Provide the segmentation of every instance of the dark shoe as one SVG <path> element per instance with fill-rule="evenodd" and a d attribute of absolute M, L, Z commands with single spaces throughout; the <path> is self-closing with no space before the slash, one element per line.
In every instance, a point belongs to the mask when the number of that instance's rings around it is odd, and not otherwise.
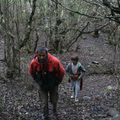
<path fill-rule="evenodd" d="M 55 117 L 58 117 L 58 114 L 56 109 L 53 109 L 53 113 Z"/>
<path fill-rule="evenodd" d="M 44 113 L 44 120 L 49 120 L 49 114 L 48 113 Z"/>
<path fill-rule="evenodd" d="M 50 119 L 47 115 L 46 117 L 45 115 L 44 120 L 50 120 Z"/>
<path fill-rule="evenodd" d="M 44 116 L 45 120 L 48 120 L 49 116 L 48 118 L 49 114 L 49 112 L 48 107 L 44 107 L 44 111 L 42 112 L 44 112 Z"/>
<path fill-rule="evenodd" d="M 57 113 L 57 111 L 56 107 L 53 107 L 53 113 Z"/>

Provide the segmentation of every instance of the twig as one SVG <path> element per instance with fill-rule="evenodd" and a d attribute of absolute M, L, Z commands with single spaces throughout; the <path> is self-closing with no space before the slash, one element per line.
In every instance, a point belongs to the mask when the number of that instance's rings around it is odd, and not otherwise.
<path fill-rule="evenodd" d="M 71 44 L 65 45 L 69 47 L 67 47 L 67 51 L 68 51 L 70 47 L 74 44 L 83 33 L 83 32 L 89 24 L 89 21 L 85 26 L 79 33 L 77 37 L 76 37 L 74 41 L 72 39 L 69 43 Z"/>
<path fill-rule="evenodd" d="M 100 17 L 92 16 L 82 13 L 81 13 L 77 11 L 71 10 L 71 9 L 66 7 L 59 2 L 58 3 L 59 5 L 65 9 L 69 11 L 80 15 L 85 16 L 89 18 L 93 18 L 103 20 L 105 18 L 103 17 L 104 18 Z M 52 0 L 50 1 L 52 1 L 56 3 L 56 1 Z"/>
<path fill-rule="evenodd" d="M 20 43 L 19 49 L 21 49 L 24 45 L 25 47 L 25 45 L 29 39 L 30 38 L 30 34 L 32 30 L 32 26 L 33 18 L 35 13 L 36 7 L 36 1 L 38 0 L 33 0 L 33 3 L 31 15 L 30 14 L 29 20 L 27 24 L 27 30 L 25 31 L 27 31 L 25 35 L 25 37 L 21 44 Z"/>

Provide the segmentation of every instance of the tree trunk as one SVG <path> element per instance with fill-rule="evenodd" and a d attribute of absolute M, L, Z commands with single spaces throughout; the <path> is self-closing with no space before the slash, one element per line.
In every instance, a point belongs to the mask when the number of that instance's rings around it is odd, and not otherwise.
<path fill-rule="evenodd" d="M 12 24 L 13 20 L 11 20 L 11 16 L 14 14 L 11 14 L 9 3 L 9 1 L 7 0 L 5 0 L 3 6 L 3 16 L 4 22 L 1 23 L 1 25 L 2 25 L 5 36 L 4 39 L 4 47 L 5 53 L 4 51 L 5 55 L 4 54 L 7 65 L 6 74 L 6 76 L 9 78 L 15 77 L 13 76 L 16 75 L 20 74 L 20 52 L 17 48 L 16 50 L 16 43 L 18 43 L 14 40 L 16 40 L 14 35 L 11 33 L 14 32 L 15 26 L 14 28 L 14 24 Z"/>

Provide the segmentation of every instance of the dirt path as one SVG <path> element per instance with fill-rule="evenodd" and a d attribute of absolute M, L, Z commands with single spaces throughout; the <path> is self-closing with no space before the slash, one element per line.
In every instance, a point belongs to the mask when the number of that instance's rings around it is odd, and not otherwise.
<path fill-rule="evenodd" d="M 84 82 L 84 87 L 80 94 L 80 98 L 79 102 L 75 103 L 73 99 L 70 98 L 69 84 L 65 81 L 60 85 L 59 92 L 58 113 L 60 115 L 58 115 L 61 120 L 93 120 L 91 119 L 97 120 L 101 120 L 104 118 L 110 118 L 107 114 L 109 110 L 109 108 L 117 106 L 117 103 L 115 99 L 113 102 L 113 97 L 108 94 L 107 87 L 108 85 L 112 85 L 113 80 L 112 76 L 95 75 L 93 76 L 87 76 Z M 43 120 L 42 105 L 41 101 L 38 94 L 38 89 L 35 83 L 33 88 L 30 84 L 25 84 L 24 81 L 18 82 L 16 81 L 12 83 L 1 83 L 0 86 L 1 91 L 0 95 L 2 100 L 1 110 L 1 120 Z M 49 108 L 50 116 L 51 120 L 56 120 L 52 112 L 52 107 L 50 103 L 49 104 Z"/>

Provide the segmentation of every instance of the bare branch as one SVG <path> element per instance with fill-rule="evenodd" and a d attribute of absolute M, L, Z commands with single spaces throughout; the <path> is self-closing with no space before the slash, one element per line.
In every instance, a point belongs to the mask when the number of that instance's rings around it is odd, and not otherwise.
<path fill-rule="evenodd" d="M 120 24 L 120 4 L 119 0 L 117 1 L 118 5 L 118 7 L 114 7 L 113 4 L 112 6 L 108 0 L 103 0 L 103 5 L 110 9 L 111 11 L 111 15 L 113 16 L 107 16 L 107 18 L 109 18 L 111 20 L 116 22 Z"/>
<path fill-rule="evenodd" d="M 118 19 L 118 18 L 115 17 L 117 16 L 95 16 L 89 15 L 82 13 L 81 13 L 78 11 L 71 10 L 71 9 L 66 7 L 59 2 L 58 3 L 59 5 L 65 9 L 76 14 L 78 14 L 89 18 L 93 18 L 101 20 L 104 20 L 106 18 L 111 20 L 112 21 L 116 21 L 114 22 L 120 23 Z M 120 9 L 112 6 L 112 9 L 110 4 L 107 0 L 103 0 L 103 5 L 106 6 L 112 10 L 115 10 L 113 11 L 118 13 Z M 57 2 L 55 0 L 50 0 L 55 3 Z M 97 3 L 96 5 L 98 5 Z M 113 19 L 114 17 L 115 19 Z"/>
<path fill-rule="evenodd" d="M 39 36 L 37 28 L 35 31 L 36 33 L 36 39 L 34 47 L 34 53 L 37 47 L 37 44 L 39 40 Z"/>
<path fill-rule="evenodd" d="M 102 4 L 98 4 L 98 3 L 87 0 L 83 0 L 83 1 L 92 5 L 98 6 L 99 7 L 103 7 L 103 5 Z"/>
<path fill-rule="evenodd" d="M 96 16 L 98 17 L 89 15 L 82 13 L 81 13 L 77 11 L 71 10 L 71 9 L 66 7 L 59 2 L 58 3 L 59 5 L 65 9 L 69 11 L 80 15 L 85 16 L 89 18 L 93 18 L 103 20 L 105 18 L 102 17 L 100 17 Z M 52 1 L 56 3 L 56 1 L 54 0 L 50 0 Z"/>
<path fill-rule="evenodd" d="M 25 45 L 29 39 L 30 38 L 30 34 L 32 30 L 32 27 L 33 17 L 35 13 L 36 7 L 36 1 L 38 0 L 33 0 L 32 10 L 31 14 L 29 18 L 29 20 L 27 24 L 27 26 L 26 30 L 27 28 L 26 32 L 25 37 L 21 44 L 20 43 L 19 49 L 20 49 L 25 46 Z"/>
<path fill-rule="evenodd" d="M 72 45 L 76 42 L 77 42 L 78 38 L 82 35 L 84 30 L 86 29 L 89 24 L 89 21 L 79 33 L 77 37 L 76 37 L 74 41 L 73 39 L 68 42 L 71 43 L 65 46 L 69 46 L 67 48 L 67 52 L 69 50 Z"/>
<path fill-rule="evenodd" d="M 108 0 L 103 0 L 103 5 L 104 5 L 114 12 L 120 14 L 120 7 L 116 7 L 112 6 Z"/>

